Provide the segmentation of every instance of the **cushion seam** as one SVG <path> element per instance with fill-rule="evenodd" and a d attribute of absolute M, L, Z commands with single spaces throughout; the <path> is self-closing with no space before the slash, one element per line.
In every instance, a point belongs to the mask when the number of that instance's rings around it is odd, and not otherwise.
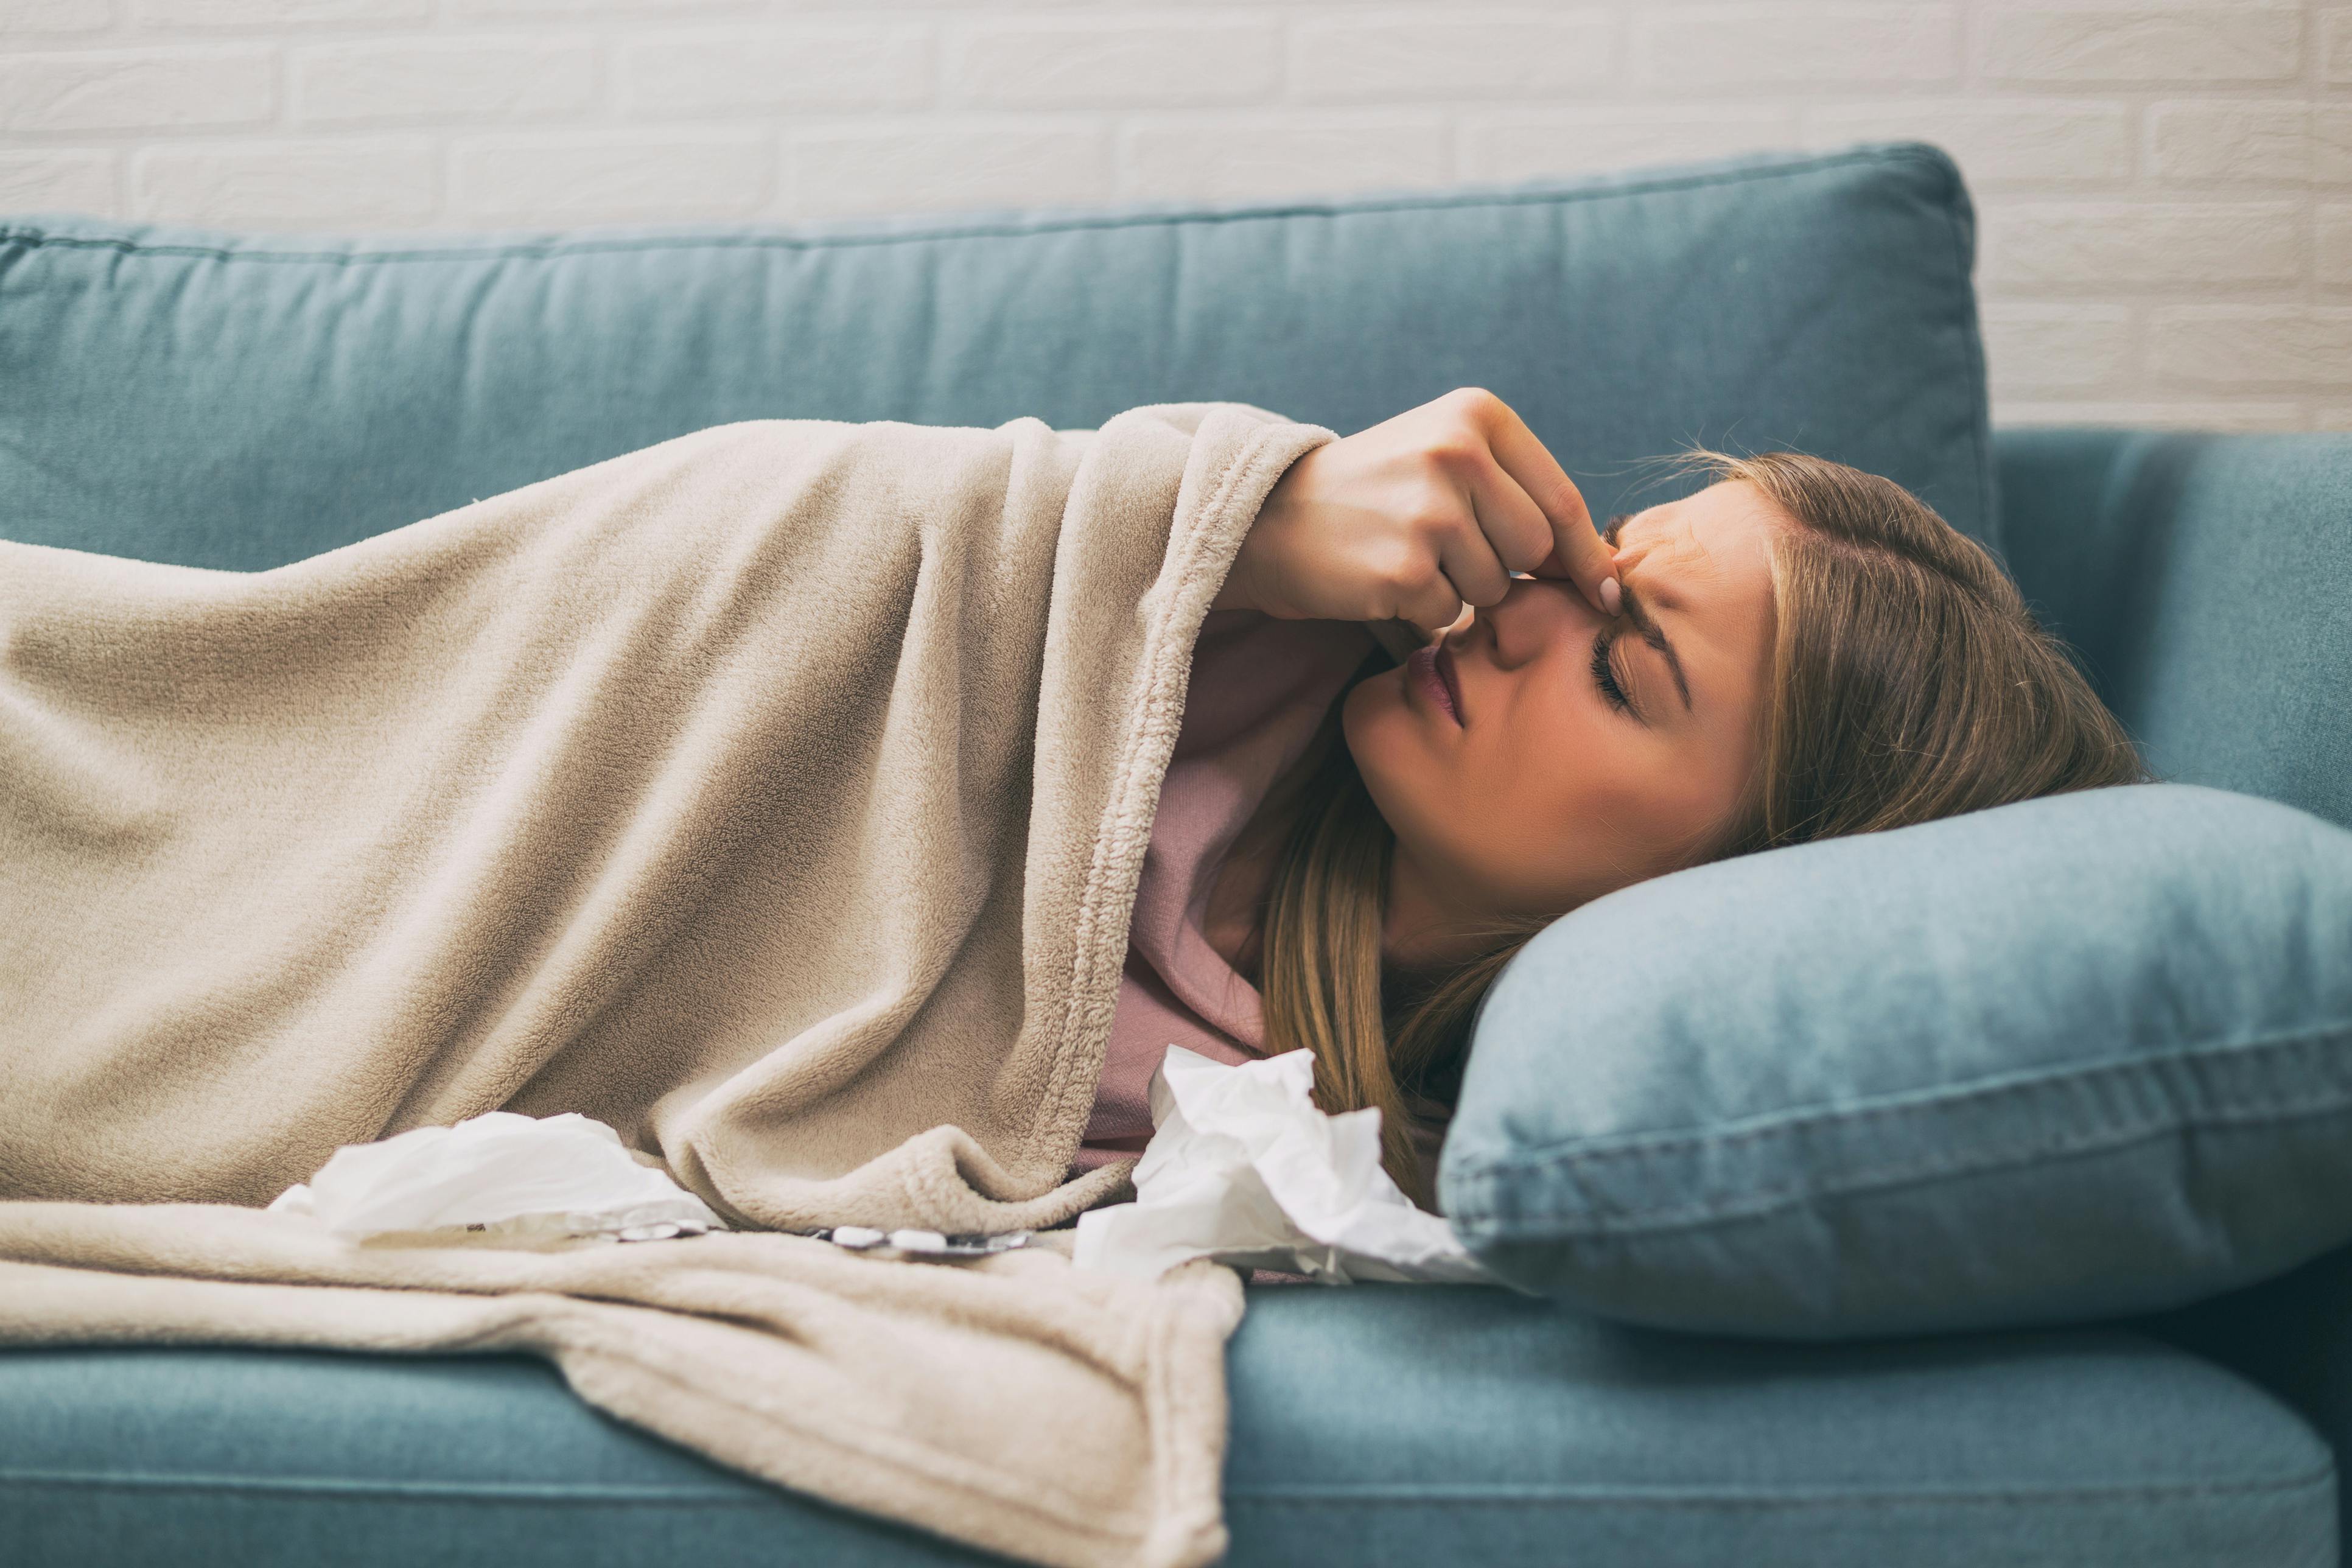
<path fill-rule="evenodd" d="M 2341 1114 L 2352 1108 L 2352 1095 L 2317 1106 L 2252 1115 L 2210 1115 L 2196 1121 L 2175 1119 L 2117 1134 L 2110 1128 L 2077 1140 L 2052 1142 L 1972 1163 L 1967 1155 L 1911 1167 L 1885 1166 L 1837 1184 L 1786 1185 L 1742 1194 L 1734 1204 L 1707 1203 L 1606 1216 L 1544 1211 L 1505 1217 L 1478 1210 L 1475 1205 L 1457 1205 L 1453 1216 L 1457 1225 L 1478 1226 L 1486 1240 L 1514 1239 L 1519 1226 L 1538 1226 L 1539 1237 L 1557 1237 L 1572 1225 L 1575 1235 L 1614 1236 L 1704 1226 L 1724 1220 L 1747 1220 L 1811 1200 L 1835 1200 L 1956 1174 L 1979 1175 L 2023 1166 L 2039 1161 L 2111 1152 L 2198 1128 L 2257 1128 Z"/>
<path fill-rule="evenodd" d="M 560 1484 L 518 1483 L 411 1482 L 320 1478 L 84 1473 L 71 1471 L 0 1470 L 0 1490 L 21 1486 L 58 1486 L 89 1489 L 110 1488 L 131 1490 L 208 1490 L 314 1496 L 409 1497 L 477 1502 L 595 1502 L 667 1506 L 758 1505 L 768 1499 L 649 1489 L 632 1490 L 625 1484 L 610 1488 Z"/>
<path fill-rule="evenodd" d="M 1634 1505 L 1691 1507 L 1837 1507 L 1945 1503 L 2090 1501 L 2293 1492 L 2334 1484 L 2333 1464 L 2295 1477 L 2217 1481 L 2120 1484 L 2047 1489 L 2008 1487 L 1880 1491 L 1817 1489 L 1734 1493 L 1661 1488 L 1647 1490 L 1606 1489 L 1505 1491 L 1475 1483 L 1455 1490 L 1405 1492 L 1364 1482 L 1322 1490 L 1223 1493 L 1227 1503 L 1381 1506 L 1472 1503 L 1481 1506 Z M 69 1472 L 0 1471 L 0 1487 L 62 1486 L 83 1489 L 237 1491 L 310 1496 L 402 1497 L 439 1501 L 613 1503 L 632 1506 L 767 1506 L 792 1493 L 779 1488 L 774 1497 L 628 1491 L 581 1487 L 457 1485 L 239 1477 L 79 1475 Z"/>
<path fill-rule="evenodd" d="M 1696 173 L 1636 183 L 1522 192 L 1491 191 L 1449 198 L 1429 194 L 1328 202 L 1291 202 L 1224 210 L 1192 208 L 1160 213 L 1133 213 L 1060 219 L 1027 225 L 975 223 L 903 232 L 837 235 L 687 233 L 627 239 L 565 239 L 481 248 L 425 248 L 377 251 L 254 251 L 191 244 L 148 245 L 131 238 L 56 235 L 41 228 L 0 226 L 0 245 L 26 248 L 112 249 L 128 256 L 206 258 L 224 261 L 337 265 L 502 259 L 563 255 L 625 254 L 658 250 L 727 249 L 819 250 L 1158 226 L 1283 220 L 1300 216 L 1533 206 L 1567 204 L 1801 176 L 1850 164 L 1916 163 L 1902 143 L 1890 143 L 1763 166 Z"/>
<path fill-rule="evenodd" d="M 1577 1147 L 1575 1137 L 1486 1160 L 1467 1156 L 1461 1166 L 1465 1178 L 1597 1163 L 1617 1157 L 1706 1147 L 1720 1148 L 1802 1131 L 1936 1110 L 1967 1103 L 2041 1092 L 2102 1078 L 2141 1073 L 2153 1067 L 2209 1059 L 2223 1064 L 2352 1040 L 2352 1020 L 2330 1020 L 2315 1027 L 2223 1045 L 2200 1041 L 2168 1050 L 2064 1066 L 2002 1082 L 1906 1092 L 1908 1098 L 1886 1098 L 1869 1104 L 1769 1112 L 1769 1121 L 1729 1132 L 1703 1129 L 1630 1134 L 1601 1148 Z"/>
<path fill-rule="evenodd" d="M 1451 1502 L 1470 1502 L 1481 1507 L 1624 1506 L 1751 1508 L 1836 1508 L 1932 1504 L 1998 1504 L 2182 1500 L 2209 1496 L 2284 1495 L 2333 1487 L 2336 1476 L 2332 1466 L 2300 1477 L 2273 1479 L 2042 1489 L 2000 1487 L 1982 1489 L 1937 1490 L 1731 1494 L 1701 1492 L 1617 1490 L 1533 1494 L 1469 1491 L 1402 1497 L 1365 1491 L 1225 1494 L 1228 1508 L 1239 1504 L 1366 1507 L 1443 1505 Z"/>
<path fill-rule="evenodd" d="M 1996 460 L 1991 439 L 1989 382 L 1983 354 L 1980 313 L 1972 282 L 1976 227 L 1972 209 L 1965 235 L 1958 203 L 1948 197 L 1939 205 L 1950 239 L 1959 296 L 1965 302 L 1963 349 L 1970 383 L 1970 440 L 1977 458 L 1973 480 L 1980 525 L 1998 557 L 2006 558 L 2006 540 L 1999 512 Z M 1961 201 L 1968 199 L 1956 167 L 1950 175 Z"/>

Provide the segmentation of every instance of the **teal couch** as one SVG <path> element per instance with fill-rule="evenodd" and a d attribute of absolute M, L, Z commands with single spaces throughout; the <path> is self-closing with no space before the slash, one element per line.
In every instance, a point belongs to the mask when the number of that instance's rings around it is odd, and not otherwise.
<path fill-rule="evenodd" d="M 2003 553 L 2168 776 L 2268 795 L 2351 825 L 2352 439 L 1988 430 L 1969 275 L 1968 204 L 1946 162 L 1895 147 L 1558 186 L 1193 212 L 1162 209 L 763 233 L 295 243 L 54 219 L 0 223 L 0 535 L 221 568 L 264 569 L 577 464 L 721 419 L 786 415 L 982 423 L 1032 412 L 1073 426 L 1150 400 L 1234 396 L 1349 430 L 1465 383 L 1494 387 L 1566 458 L 1604 513 L 1644 481 L 1632 460 L 1685 441 L 1802 446 L 1895 475 Z M 2352 1445 L 2352 1251 L 2265 1285 L 2161 1318 L 1830 1346 L 1727 1341 L 1619 1327 L 1497 1289 L 1255 1287 L 1228 1361 L 1233 1418 L 1225 1490 L 1235 1564 L 2119 1568 L 2321 1568 L 2339 1558 L 2336 1453 Z M 505 1357 L 413 1359 L 243 1350 L 59 1348 L 0 1352 L 0 1563 L 35 1565 L 877 1564 L 981 1563 L 982 1556 L 738 1477 L 588 1409 L 541 1363 Z"/>

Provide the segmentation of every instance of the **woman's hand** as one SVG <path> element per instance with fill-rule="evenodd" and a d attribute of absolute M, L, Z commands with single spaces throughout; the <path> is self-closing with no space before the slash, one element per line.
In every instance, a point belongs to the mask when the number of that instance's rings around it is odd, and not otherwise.
<path fill-rule="evenodd" d="M 1513 411 L 1490 392 L 1466 387 L 1309 452 L 1294 463 L 1270 492 L 1212 607 L 1255 609 L 1281 618 L 1372 621 L 1400 617 L 1435 636 L 1461 617 L 1464 605 L 1492 605 L 1504 598 L 1513 571 L 1569 579 L 1605 615 L 1616 615 L 1621 597 L 1610 548 L 1598 535 L 1577 486 Z"/>

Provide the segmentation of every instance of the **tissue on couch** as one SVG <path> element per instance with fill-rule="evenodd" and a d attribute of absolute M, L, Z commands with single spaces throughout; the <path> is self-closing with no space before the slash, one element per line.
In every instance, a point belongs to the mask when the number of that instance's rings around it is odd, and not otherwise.
<path fill-rule="evenodd" d="M 573 1112 L 541 1118 L 492 1110 L 446 1127 L 421 1127 L 376 1142 L 341 1146 L 309 1183 L 294 1185 L 269 1205 L 270 1212 L 307 1215 L 333 1234 L 355 1239 L 385 1233 L 474 1228 L 517 1234 L 611 1235 L 625 1239 L 656 1239 L 726 1226 L 702 1200 L 683 1189 L 661 1167 L 638 1163 L 610 1125 Z"/>
<path fill-rule="evenodd" d="M 1414 1206 L 1380 1163 L 1381 1111 L 1371 1107 L 1330 1117 L 1311 1103 L 1313 1057 L 1302 1049 L 1231 1067 L 1171 1043 L 1150 1086 L 1155 1133 L 1131 1174 L 1139 1200 L 1081 1214 L 1072 1256 L 1078 1266 L 1150 1277 L 1194 1258 L 1299 1272 L 1329 1285 L 1359 1281 L 1490 1282 L 1492 1277 L 1470 1257 L 1443 1217 Z"/>

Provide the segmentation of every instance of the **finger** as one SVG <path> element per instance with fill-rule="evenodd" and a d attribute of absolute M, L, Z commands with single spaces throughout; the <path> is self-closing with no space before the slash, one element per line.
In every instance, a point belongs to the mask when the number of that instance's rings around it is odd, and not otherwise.
<path fill-rule="evenodd" d="M 1440 567 L 1460 599 L 1475 606 L 1499 604 L 1509 587 L 1509 572 L 1495 551 L 1481 523 L 1469 519 L 1440 534 L 1438 555 Z"/>
<path fill-rule="evenodd" d="M 1425 583 L 1402 595 L 1396 618 L 1406 620 L 1432 638 L 1440 635 L 1462 616 L 1465 605 L 1444 574 L 1433 573 Z"/>
<path fill-rule="evenodd" d="M 1598 584 L 1597 598 L 1603 614 L 1613 616 L 1619 613 L 1622 602 L 1621 583 L 1623 568 L 1618 554 L 1610 557 L 1611 575 L 1601 579 Z M 1530 571 L 1529 574 L 1538 578 L 1575 581 L 1573 574 L 1562 565 L 1556 549 Z M 1586 591 L 1588 600 L 1596 597 L 1592 591 Z"/>
<path fill-rule="evenodd" d="M 1521 485 L 1495 459 L 1473 466 L 1465 475 L 1478 527 L 1506 571 L 1530 571 L 1554 551 L 1551 523 Z"/>
<path fill-rule="evenodd" d="M 1575 583 L 1587 599 L 1605 615 L 1614 615 L 1622 602 L 1609 545 L 1598 534 L 1581 493 L 1557 460 L 1512 410 L 1496 399 L 1486 410 L 1487 442 L 1500 466 L 1541 510 L 1551 531 L 1553 550 L 1533 569 L 1538 575 L 1566 577 Z"/>

